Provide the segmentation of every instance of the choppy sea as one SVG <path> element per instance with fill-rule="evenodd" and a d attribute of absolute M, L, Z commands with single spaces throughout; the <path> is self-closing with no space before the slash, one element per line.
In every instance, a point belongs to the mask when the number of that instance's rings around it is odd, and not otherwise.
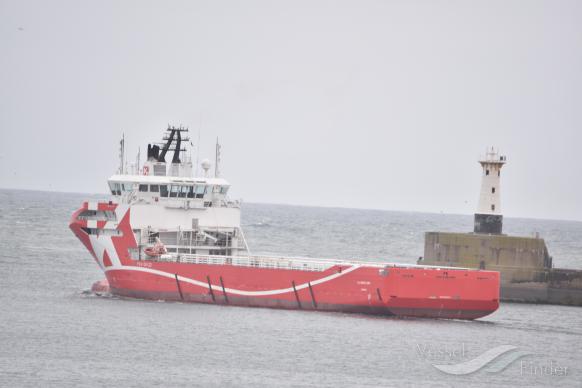
<path fill-rule="evenodd" d="M 121 299 L 94 295 L 89 290 L 93 282 L 104 277 L 88 253 L 68 229 L 69 215 L 91 195 L 8 190 L 0 190 L 0 387 L 76 386 L 138 387 L 251 386 L 306 386 L 310 387 L 363 386 L 395 387 L 408 386 L 522 386 L 582 386 L 582 308 L 544 305 L 504 304 L 493 315 L 474 321 L 383 318 L 352 314 L 290 311 Z M 473 216 L 254 204 L 243 204 L 243 226 L 252 252 L 333 258 L 380 259 L 413 264 L 422 253 L 424 231 L 471 231 Z M 529 236 L 537 232 L 546 240 L 556 267 L 582 268 L 582 222 L 505 218 L 505 233 Z"/>

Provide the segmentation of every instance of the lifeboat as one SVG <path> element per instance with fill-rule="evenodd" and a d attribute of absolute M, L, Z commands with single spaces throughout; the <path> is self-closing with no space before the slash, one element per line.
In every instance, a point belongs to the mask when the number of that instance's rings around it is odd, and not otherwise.
<path fill-rule="evenodd" d="M 162 255 L 167 253 L 167 250 L 164 244 L 156 237 L 156 241 L 155 245 L 148 247 L 145 248 L 144 251 L 145 254 L 150 257 L 158 257 Z"/>

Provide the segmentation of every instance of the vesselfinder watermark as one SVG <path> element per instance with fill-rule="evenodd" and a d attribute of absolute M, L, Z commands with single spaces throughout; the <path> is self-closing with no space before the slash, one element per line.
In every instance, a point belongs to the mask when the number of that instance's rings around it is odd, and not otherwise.
<path fill-rule="evenodd" d="M 463 343 L 457 344 L 442 344 L 418 343 L 414 348 L 419 357 L 441 372 L 450 375 L 467 375 L 475 373 L 500 373 L 509 370 L 522 376 L 539 377 L 561 377 L 568 376 L 571 372 L 569 367 L 544 354 L 537 354 L 513 345 L 501 345 L 493 347 L 475 355 L 470 354 L 467 344 Z"/>

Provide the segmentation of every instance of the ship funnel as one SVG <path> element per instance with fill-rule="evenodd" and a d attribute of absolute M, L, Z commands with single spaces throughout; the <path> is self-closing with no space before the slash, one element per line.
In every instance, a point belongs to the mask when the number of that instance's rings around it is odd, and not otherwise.
<path fill-rule="evenodd" d="M 158 161 L 160 148 L 158 147 L 160 146 L 148 144 L 147 159 L 149 161 Z"/>

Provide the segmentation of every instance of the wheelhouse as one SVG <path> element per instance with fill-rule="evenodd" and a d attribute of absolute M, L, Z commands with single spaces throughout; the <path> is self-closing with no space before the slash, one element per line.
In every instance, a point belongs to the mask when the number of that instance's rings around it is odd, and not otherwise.
<path fill-rule="evenodd" d="M 131 196 L 148 202 L 153 201 L 177 199 L 198 200 L 213 202 L 217 200 L 225 200 L 230 186 L 224 179 L 216 179 L 188 181 L 183 179 L 177 180 L 167 177 L 118 175 L 110 178 L 108 182 L 111 194 L 116 197 Z"/>

